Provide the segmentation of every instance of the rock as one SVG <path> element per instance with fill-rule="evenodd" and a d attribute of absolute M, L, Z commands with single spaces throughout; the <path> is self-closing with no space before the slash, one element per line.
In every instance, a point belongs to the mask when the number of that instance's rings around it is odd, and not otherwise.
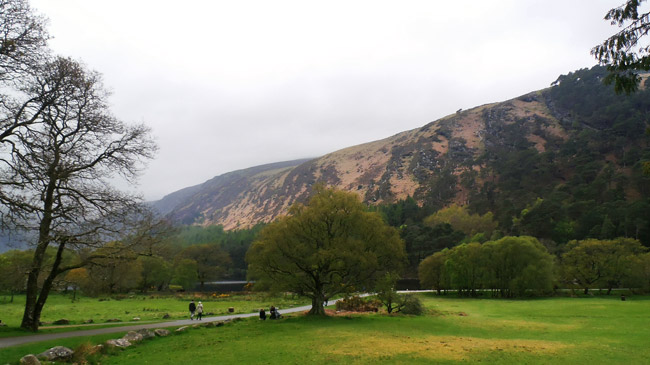
<path fill-rule="evenodd" d="M 90 319 L 86 320 L 82 323 L 86 324 L 90 324 L 94 323 L 94 320 L 93 319 Z"/>
<path fill-rule="evenodd" d="M 121 322 L 121 320 L 117 318 L 114 318 L 106 320 L 106 322 Z"/>
<path fill-rule="evenodd" d="M 56 346 L 36 356 L 40 359 L 44 359 L 48 361 L 60 361 L 58 360 L 66 361 L 72 358 L 74 351 L 66 347 L 60 346 Z"/>
<path fill-rule="evenodd" d="M 171 316 L 167 313 L 165 314 L 164 314 L 162 318 L 165 319 L 171 318 L 169 317 Z"/>
<path fill-rule="evenodd" d="M 146 339 L 155 338 L 156 335 L 155 335 L 154 331 L 153 331 L 149 329 L 141 329 L 136 331 L 138 334 L 142 335 L 143 339 Z"/>
<path fill-rule="evenodd" d="M 134 321 L 139 321 L 142 319 L 139 317 L 135 317 L 131 319 Z"/>
<path fill-rule="evenodd" d="M 161 329 L 155 329 L 154 332 L 157 336 L 164 337 L 169 335 L 170 333 L 170 331 L 169 330 L 160 328 Z"/>
<path fill-rule="evenodd" d="M 41 365 L 41 363 L 35 355 L 31 354 L 23 356 L 20 360 L 20 364 L 23 365 Z"/>
<path fill-rule="evenodd" d="M 177 333 L 183 332 L 189 327 L 187 326 L 182 326 L 175 330 L 175 332 L 179 332 Z"/>
<path fill-rule="evenodd" d="M 70 324 L 70 321 L 66 319 L 60 319 L 53 322 L 54 325 L 65 325 Z"/>
<path fill-rule="evenodd" d="M 114 339 L 108 340 L 106 341 L 106 345 L 112 347 L 119 347 L 124 348 L 128 347 L 132 345 L 129 341 L 123 338 L 119 338 L 121 339 Z"/>
<path fill-rule="evenodd" d="M 129 331 L 127 334 L 122 337 L 124 339 L 132 343 L 139 342 L 143 340 L 143 336 L 140 334 L 134 331 Z"/>

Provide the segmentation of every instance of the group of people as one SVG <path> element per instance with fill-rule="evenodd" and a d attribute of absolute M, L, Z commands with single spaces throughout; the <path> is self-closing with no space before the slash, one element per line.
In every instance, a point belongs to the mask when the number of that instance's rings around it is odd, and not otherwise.
<path fill-rule="evenodd" d="M 202 302 L 200 301 L 199 300 L 198 305 L 194 303 L 194 300 L 191 300 L 190 305 L 189 303 L 190 319 L 193 320 L 196 312 L 197 318 L 197 320 L 202 320 L 203 308 Z"/>
<path fill-rule="evenodd" d="M 281 314 L 279 313 L 278 309 L 273 306 L 271 306 L 269 311 L 270 313 L 269 318 L 272 319 L 277 319 L 281 318 Z M 260 320 L 266 320 L 267 316 L 265 311 L 264 308 L 260 308 L 259 316 Z"/>
<path fill-rule="evenodd" d="M 203 305 L 200 300 L 197 305 L 193 300 L 189 303 L 190 319 L 193 320 L 196 314 L 198 320 L 202 320 L 203 310 Z M 269 312 L 269 319 L 280 319 L 281 315 L 276 307 L 271 306 Z M 259 313 L 259 318 L 262 320 L 266 320 L 267 317 L 266 312 L 263 307 Z"/>

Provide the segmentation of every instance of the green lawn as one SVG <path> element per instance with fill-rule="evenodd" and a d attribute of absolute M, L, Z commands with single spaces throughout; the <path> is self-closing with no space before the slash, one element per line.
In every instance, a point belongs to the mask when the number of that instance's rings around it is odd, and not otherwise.
<path fill-rule="evenodd" d="M 371 314 L 323 318 L 291 317 L 278 321 L 246 319 L 222 327 L 192 329 L 186 333 L 151 340 L 100 360 L 102 364 L 144 364 L 211 363 L 239 364 L 243 363 L 294 364 L 333 362 L 338 363 L 388 363 L 392 364 L 477 362 L 494 363 L 554 363 L 575 364 L 646 363 L 650 357 L 650 297 L 632 296 L 623 303 L 618 297 L 556 298 L 529 300 L 464 299 L 424 294 L 422 298 L 429 311 L 428 315 L 418 317 Z M 17 359 L 25 353 L 42 351 L 52 344 L 40 344 L 0 350 L 0 359 Z"/>

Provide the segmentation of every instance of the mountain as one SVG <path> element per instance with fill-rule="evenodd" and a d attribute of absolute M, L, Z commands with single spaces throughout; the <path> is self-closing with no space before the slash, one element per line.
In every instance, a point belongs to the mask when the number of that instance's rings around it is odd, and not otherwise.
<path fill-rule="evenodd" d="M 578 202 L 592 202 L 583 207 L 618 201 L 646 201 L 650 195 L 650 181 L 639 172 L 641 160 L 650 160 L 649 138 L 643 134 L 650 116 L 650 91 L 644 88 L 632 96 L 617 95 L 601 82 L 607 71 L 602 66 L 561 75 L 552 87 L 505 101 L 463 110 L 423 126 L 385 139 L 343 149 L 315 159 L 292 161 L 255 167 L 218 176 L 202 184 L 172 193 L 154 204 L 164 213 L 184 224 L 223 225 L 225 229 L 249 227 L 259 222 L 267 222 L 285 213 L 290 205 L 307 200 L 313 184 L 319 182 L 357 193 L 368 204 L 393 203 L 411 196 L 420 204 L 435 210 L 453 203 L 468 206 L 474 212 L 493 211 L 501 226 L 509 230 L 514 229 L 513 218 L 520 217 L 522 211 L 549 197 L 571 207 Z"/>

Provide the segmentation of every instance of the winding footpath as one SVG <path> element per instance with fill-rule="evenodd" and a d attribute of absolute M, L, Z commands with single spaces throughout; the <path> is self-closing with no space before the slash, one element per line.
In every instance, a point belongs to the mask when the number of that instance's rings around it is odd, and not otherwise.
<path fill-rule="evenodd" d="M 231 320 L 237 318 L 257 317 L 260 313 L 254 312 L 252 313 L 246 313 L 220 316 L 204 317 L 201 321 L 188 319 L 153 323 L 141 323 L 136 325 L 120 326 L 94 329 L 78 330 L 67 332 L 31 335 L 15 337 L 0 338 L 0 348 L 4 348 L 24 344 L 58 339 L 85 336 L 133 331 L 141 329 L 146 329 L 161 328 L 191 325 L 199 323 L 204 323 Z M 308 311 L 311 309 L 311 305 L 303 306 L 279 310 L 280 314 L 284 314 Z M 332 299 L 328 301 L 328 306 L 334 305 L 339 299 Z M 373 295 L 371 292 L 358 295 L 362 297 Z M 429 290 L 409 291 L 411 292 L 432 292 Z M 408 291 L 397 291 L 400 293 L 408 293 Z"/>
<path fill-rule="evenodd" d="M 4 338 L 0 338 L 0 348 L 3 348 L 30 343 L 66 338 L 123 332 L 133 331 L 141 329 L 146 329 L 161 328 L 190 325 L 196 324 L 229 320 L 236 318 L 240 318 L 255 317 L 259 315 L 256 311 L 253 313 L 246 313 L 221 316 L 205 317 L 200 321 L 187 319 L 166 322 L 162 322 L 124 326 L 72 331 L 68 332 L 43 334 Z M 311 310 L 311 305 L 296 307 L 278 311 L 282 314 Z M 328 304 L 334 304 L 337 300 L 333 300 Z"/>

